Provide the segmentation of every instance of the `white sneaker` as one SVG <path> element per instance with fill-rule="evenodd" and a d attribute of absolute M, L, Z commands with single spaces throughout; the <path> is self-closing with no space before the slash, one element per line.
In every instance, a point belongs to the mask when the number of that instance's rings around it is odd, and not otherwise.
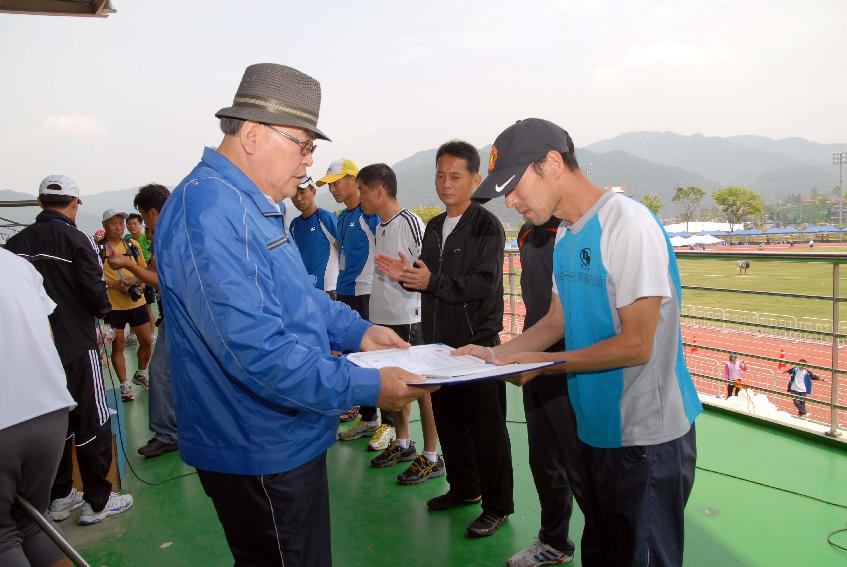
<path fill-rule="evenodd" d="M 58 522 L 64 520 L 69 517 L 70 513 L 84 504 L 83 493 L 74 488 L 72 488 L 69 494 L 65 497 L 53 500 L 49 505 L 48 513 L 53 520 Z"/>
<path fill-rule="evenodd" d="M 99 512 L 94 512 L 90 504 L 86 501 L 83 505 L 79 521 L 79 525 L 90 525 L 98 523 L 110 516 L 124 512 L 133 505 L 133 496 L 126 494 L 122 495 L 112 492 L 104 508 Z"/>
<path fill-rule="evenodd" d="M 373 435 L 368 445 L 368 450 L 375 451 L 384 451 L 396 438 L 396 431 L 393 426 L 386 424 L 382 424 Z"/>
<path fill-rule="evenodd" d="M 147 370 L 137 370 L 132 378 L 132 382 L 143 387 L 145 390 L 149 390 L 149 374 Z"/>
<path fill-rule="evenodd" d="M 568 563 L 572 560 L 573 555 L 558 550 L 542 542 L 536 538 L 530 547 L 519 552 L 512 556 L 507 562 L 507 567 L 534 567 L 543 565 Z"/>
<path fill-rule="evenodd" d="M 134 392 L 132 386 L 129 382 L 123 382 L 120 387 L 121 391 L 122 399 L 124 401 L 130 401 L 134 400 Z"/>

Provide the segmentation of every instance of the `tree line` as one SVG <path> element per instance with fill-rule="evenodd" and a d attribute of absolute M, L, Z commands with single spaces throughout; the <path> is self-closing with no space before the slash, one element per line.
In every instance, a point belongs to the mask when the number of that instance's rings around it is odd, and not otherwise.
<path fill-rule="evenodd" d="M 670 200 L 680 208 L 679 220 L 687 224 L 696 218 L 706 218 L 706 220 L 722 219 L 735 227 L 752 220 L 759 221 L 762 225 L 766 219 L 780 225 L 805 224 L 815 224 L 830 222 L 833 212 L 837 213 L 841 196 L 840 190 L 836 186 L 828 196 L 814 188 L 807 197 L 796 194 L 780 197 L 776 204 L 765 205 L 760 195 L 751 189 L 736 185 L 732 185 L 712 192 L 711 196 L 718 209 L 711 211 L 698 211 L 706 192 L 696 186 L 678 186 Z M 664 204 L 658 195 L 646 195 L 639 201 L 658 216 Z"/>

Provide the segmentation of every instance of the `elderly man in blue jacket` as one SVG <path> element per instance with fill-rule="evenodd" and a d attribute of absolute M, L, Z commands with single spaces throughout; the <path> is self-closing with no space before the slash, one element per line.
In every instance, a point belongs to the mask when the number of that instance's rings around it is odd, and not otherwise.
<path fill-rule="evenodd" d="M 363 369 L 330 354 L 330 342 L 350 351 L 409 346 L 390 329 L 369 324 L 342 303 L 333 301 L 313 285 L 286 225 L 280 201 L 295 194 L 299 181 L 311 164 L 315 138 L 328 139 L 317 127 L 321 84 L 297 70 L 273 63 L 248 66 L 232 105 L 216 113 L 225 136 L 218 150 L 207 148 L 195 169 L 180 183 L 165 206 L 157 226 L 156 243 L 161 288 L 169 324 L 167 340 L 170 355 L 182 459 L 197 468 L 202 485 L 214 504 L 237 565 L 331 565 L 329 508 L 325 454 L 335 440 L 338 417 L 352 405 L 374 405 L 397 411 L 424 392 L 406 383 L 423 379 L 397 368 Z"/>

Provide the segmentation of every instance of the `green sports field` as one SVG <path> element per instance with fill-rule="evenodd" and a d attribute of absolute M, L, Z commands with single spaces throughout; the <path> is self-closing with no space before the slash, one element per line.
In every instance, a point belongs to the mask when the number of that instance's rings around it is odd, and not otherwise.
<path fill-rule="evenodd" d="M 746 275 L 738 275 L 736 268 L 739 258 L 719 259 L 679 259 L 679 267 L 683 285 L 771 291 L 817 295 L 832 295 L 832 265 L 819 262 L 794 262 L 776 261 L 757 258 L 757 251 L 751 251 L 748 258 L 752 264 Z M 750 312 L 776 314 L 811 319 L 832 320 L 832 309 L 830 301 L 810 300 L 691 290 L 683 290 L 683 304 L 736 310 L 740 312 Z M 812 249 L 799 247 L 789 251 L 801 253 L 818 252 L 847 254 L 847 246 Z M 847 266 L 841 270 L 841 295 L 847 295 Z M 842 309 L 841 320 L 847 319 L 847 309 Z"/>

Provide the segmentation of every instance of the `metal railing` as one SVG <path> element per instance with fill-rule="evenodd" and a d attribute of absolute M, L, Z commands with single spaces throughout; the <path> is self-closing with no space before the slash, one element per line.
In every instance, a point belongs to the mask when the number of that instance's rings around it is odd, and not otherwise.
<path fill-rule="evenodd" d="M 758 261 L 823 263 L 832 265 L 832 294 L 819 295 L 685 285 L 683 280 L 682 289 L 729 294 L 762 295 L 779 299 L 798 299 L 812 301 L 825 301 L 831 304 L 832 318 L 828 320 L 800 315 L 786 315 L 727 308 L 684 305 L 681 318 L 687 362 L 698 391 L 704 394 L 720 396 L 727 383 L 721 373 L 726 354 L 735 353 L 748 360 L 748 371 L 744 376 L 745 385 L 752 391 L 764 394 L 780 409 L 792 409 L 792 400 L 804 400 L 809 407 L 810 419 L 828 426 L 827 435 L 836 437 L 847 424 L 847 388 L 840 388 L 840 376 L 846 369 L 839 369 L 839 347 L 847 344 L 847 322 L 840 320 L 840 304 L 847 299 L 840 296 L 840 266 L 847 263 L 846 254 L 758 252 L 756 257 Z M 758 355 L 735 337 L 728 338 L 730 348 L 691 343 L 697 330 L 717 331 L 722 333 L 745 332 L 751 335 L 750 346 L 763 337 L 776 341 L 782 340 L 791 354 L 791 346 L 802 340 L 804 346 L 813 345 L 828 352 L 826 364 L 801 364 L 825 379 L 830 378 L 827 395 L 821 395 L 819 385 L 814 396 L 802 397 L 794 395 L 778 384 L 777 376 L 789 367 L 798 365 L 798 360 Z M 522 330 L 525 313 L 519 283 L 521 266 L 518 250 L 506 249 L 504 263 L 504 328 L 501 336 L 504 341 L 516 336 Z M 688 260 L 744 260 L 749 258 L 749 252 L 677 251 L 677 258 Z M 839 322 L 833 330 L 832 321 Z"/>

